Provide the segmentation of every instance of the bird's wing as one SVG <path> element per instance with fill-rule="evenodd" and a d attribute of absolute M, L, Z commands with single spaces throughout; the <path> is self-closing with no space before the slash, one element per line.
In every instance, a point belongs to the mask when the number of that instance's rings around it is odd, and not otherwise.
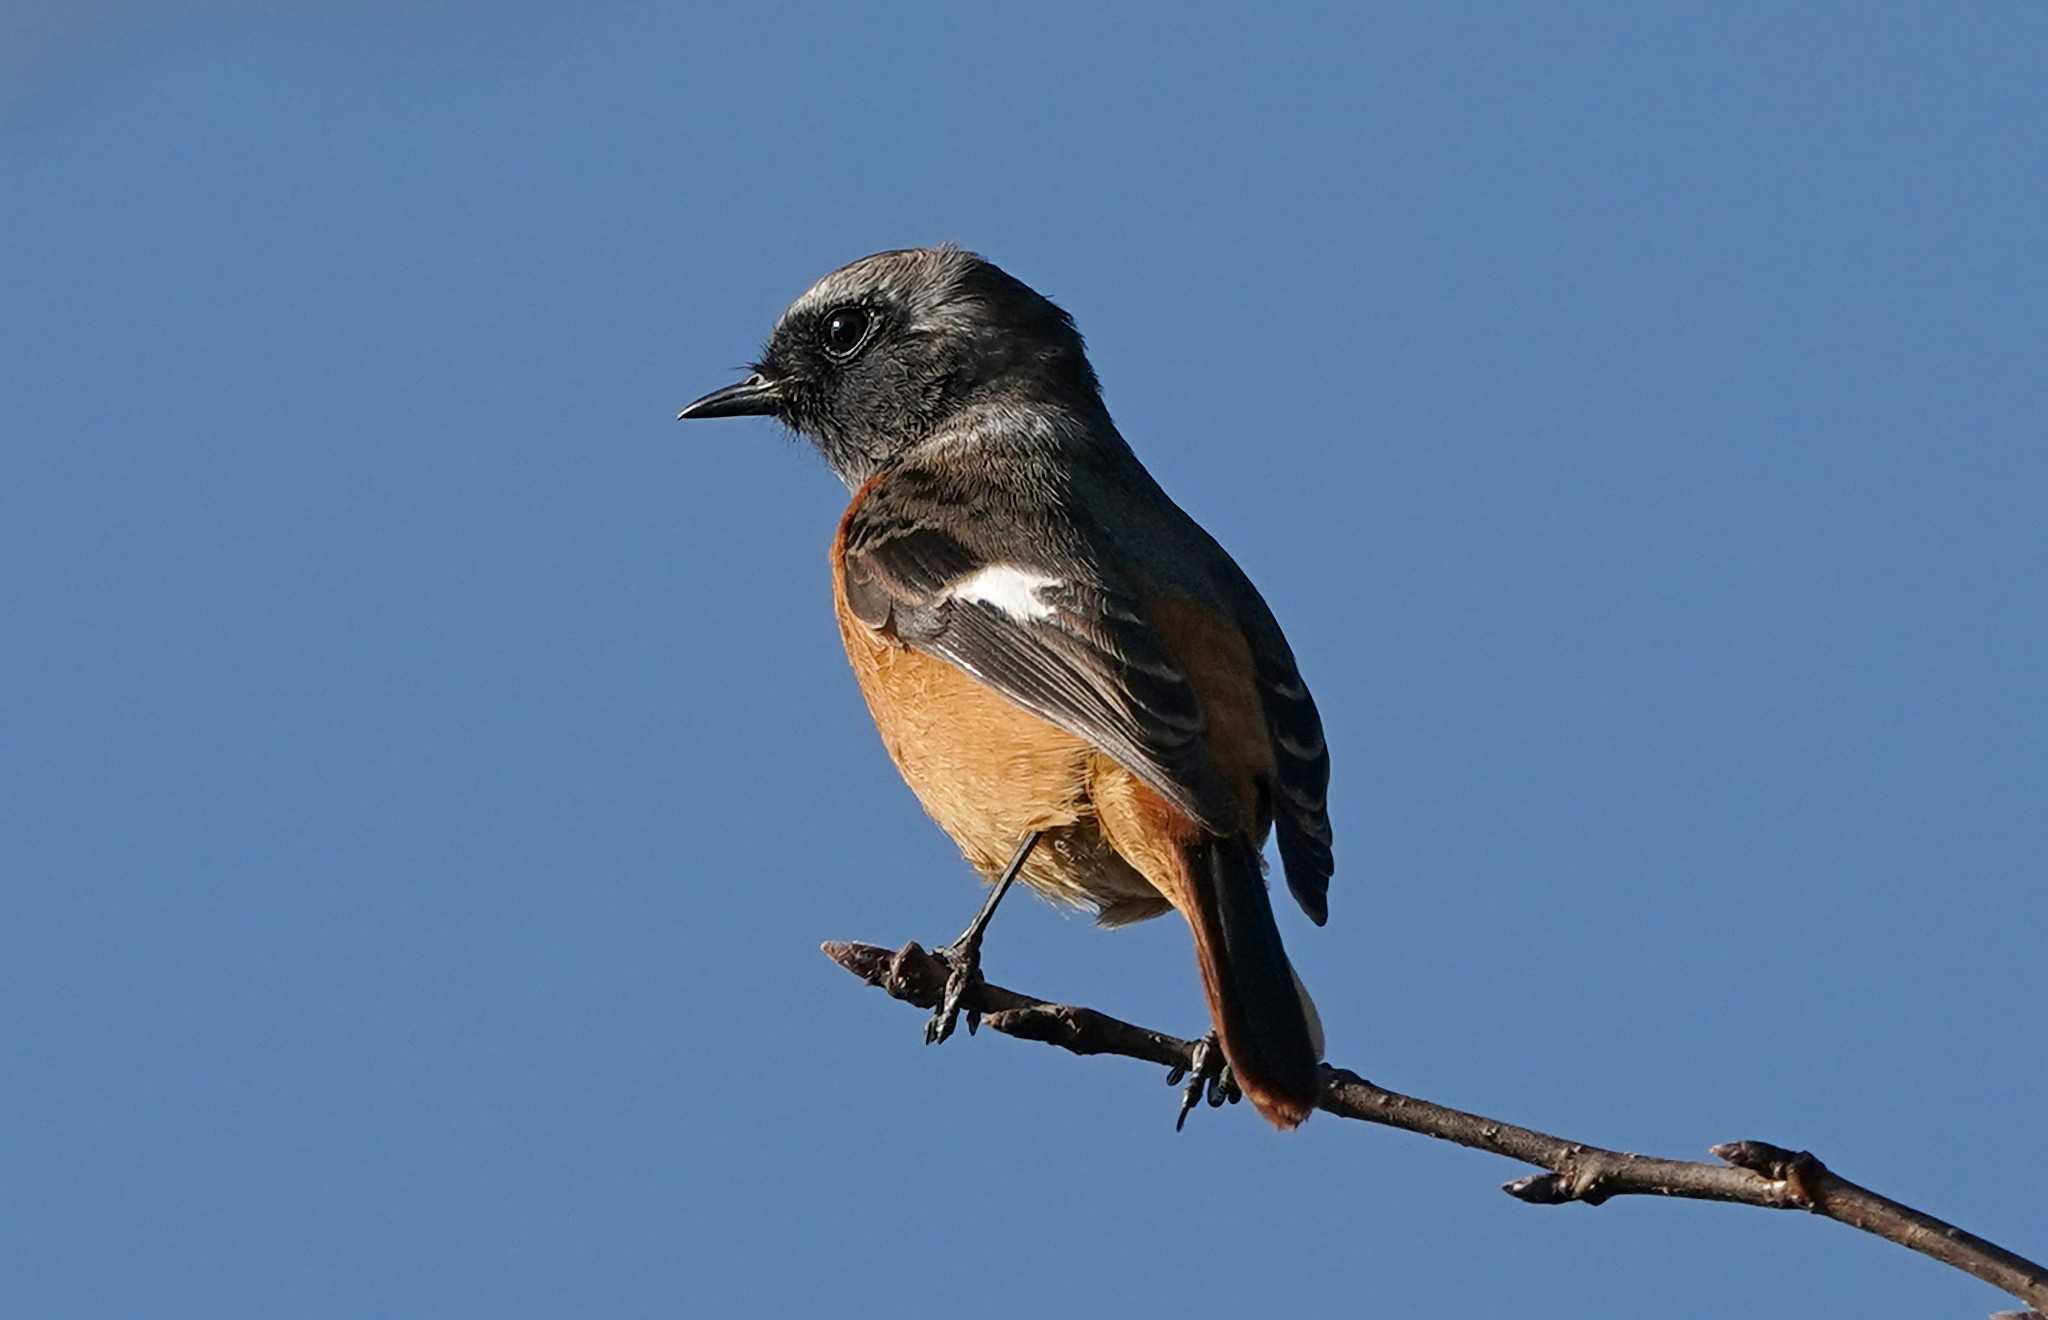
<path fill-rule="evenodd" d="M 1327 923 L 1329 882 L 1334 869 L 1331 823 L 1326 809 L 1330 762 L 1319 713 L 1280 629 L 1254 591 L 1257 617 L 1246 630 L 1252 648 L 1261 702 L 1273 746 L 1277 787 L 1274 818 L 1279 848 L 1289 888 L 1304 911 L 1317 926 Z"/>
<path fill-rule="evenodd" d="M 1262 596 L 1228 552 L 1170 499 L 1132 457 L 1121 471 L 1084 487 L 1071 516 L 1085 525 L 1106 529 L 1097 539 L 1115 539 L 1126 549 L 1106 556 L 1121 562 L 1143 562 L 1144 581 L 1176 582 L 1179 590 L 1202 599 L 1236 626 L 1249 649 L 1257 698 L 1272 752 L 1271 812 L 1289 888 L 1304 911 L 1318 926 L 1327 922 L 1329 882 L 1334 868 L 1331 824 L 1327 809 L 1330 760 L 1319 713 L 1282 630 Z"/>
<path fill-rule="evenodd" d="M 1216 833 L 1227 832 L 1228 799 L 1208 771 L 1202 739 L 1204 719 L 1195 693 L 1132 591 L 1092 556 L 1073 526 L 1052 527 L 1027 511 L 1029 503 L 961 505 L 958 490 L 935 474 L 913 469 L 892 474 L 871 488 L 848 516 L 844 533 L 844 589 L 848 607 L 863 623 L 957 666 L 1006 697 L 1111 756 L 1189 817 Z"/>

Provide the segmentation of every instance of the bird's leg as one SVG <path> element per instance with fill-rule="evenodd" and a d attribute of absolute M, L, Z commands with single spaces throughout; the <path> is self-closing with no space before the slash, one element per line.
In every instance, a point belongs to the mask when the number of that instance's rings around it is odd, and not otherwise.
<path fill-rule="evenodd" d="M 926 1026 L 926 1044 L 942 1043 L 952 1035 L 965 996 L 973 985 L 980 981 L 980 948 L 986 929 L 998 905 L 1019 874 L 1040 836 L 1039 830 L 1026 834 L 978 912 L 961 936 L 950 945 L 936 951 L 951 967 L 943 999 Z M 968 1008 L 967 1023 L 970 1035 L 977 1030 L 980 1018 L 978 1010 Z"/>
<path fill-rule="evenodd" d="M 1177 1065 L 1169 1070 L 1167 1085 L 1178 1085 L 1188 1077 L 1176 1123 L 1176 1131 L 1183 1130 L 1186 1119 L 1206 1091 L 1209 1107 L 1219 1107 L 1227 1101 L 1235 1103 L 1242 1098 L 1242 1093 L 1232 1074 L 1216 1033 L 1212 1030 L 1196 1043 L 1191 1067 Z"/>

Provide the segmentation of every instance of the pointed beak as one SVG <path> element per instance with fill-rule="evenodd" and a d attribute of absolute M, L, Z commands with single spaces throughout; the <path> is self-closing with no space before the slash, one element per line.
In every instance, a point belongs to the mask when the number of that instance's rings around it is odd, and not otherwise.
<path fill-rule="evenodd" d="M 683 420 L 776 414 L 783 404 L 780 382 L 756 372 L 744 381 L 712 392 L 691 403 L 678 413 L 678 420 Z"/>

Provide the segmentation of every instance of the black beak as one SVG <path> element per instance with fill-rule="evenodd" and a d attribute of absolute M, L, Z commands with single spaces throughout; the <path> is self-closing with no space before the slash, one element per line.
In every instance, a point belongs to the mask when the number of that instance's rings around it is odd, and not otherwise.
<path fill-rule="evenodd" d="M 679 420 L 777 414 L 784 402 L 779 382 L 756 372 L 744 381 L 712 392 L 691 403 L 677 414 Z"/>

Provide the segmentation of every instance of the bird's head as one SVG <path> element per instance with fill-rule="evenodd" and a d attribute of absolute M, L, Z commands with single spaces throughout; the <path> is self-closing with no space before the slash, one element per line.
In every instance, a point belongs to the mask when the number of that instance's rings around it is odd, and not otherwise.
<path fill-rule="evenodd" d="M 783 313 L 748 379 L 697 399 L 678 415 L 682 419 L 756 415 L 773 416 L 812 441 L 849 487 L 858 484 L 968 408 L 991 404 L 1100 410 L 1100 389 L 1071 318 L 1053 303 L 977 255 L 949 246 L 883 252 L 861 259 L 820 279 Z"/>

